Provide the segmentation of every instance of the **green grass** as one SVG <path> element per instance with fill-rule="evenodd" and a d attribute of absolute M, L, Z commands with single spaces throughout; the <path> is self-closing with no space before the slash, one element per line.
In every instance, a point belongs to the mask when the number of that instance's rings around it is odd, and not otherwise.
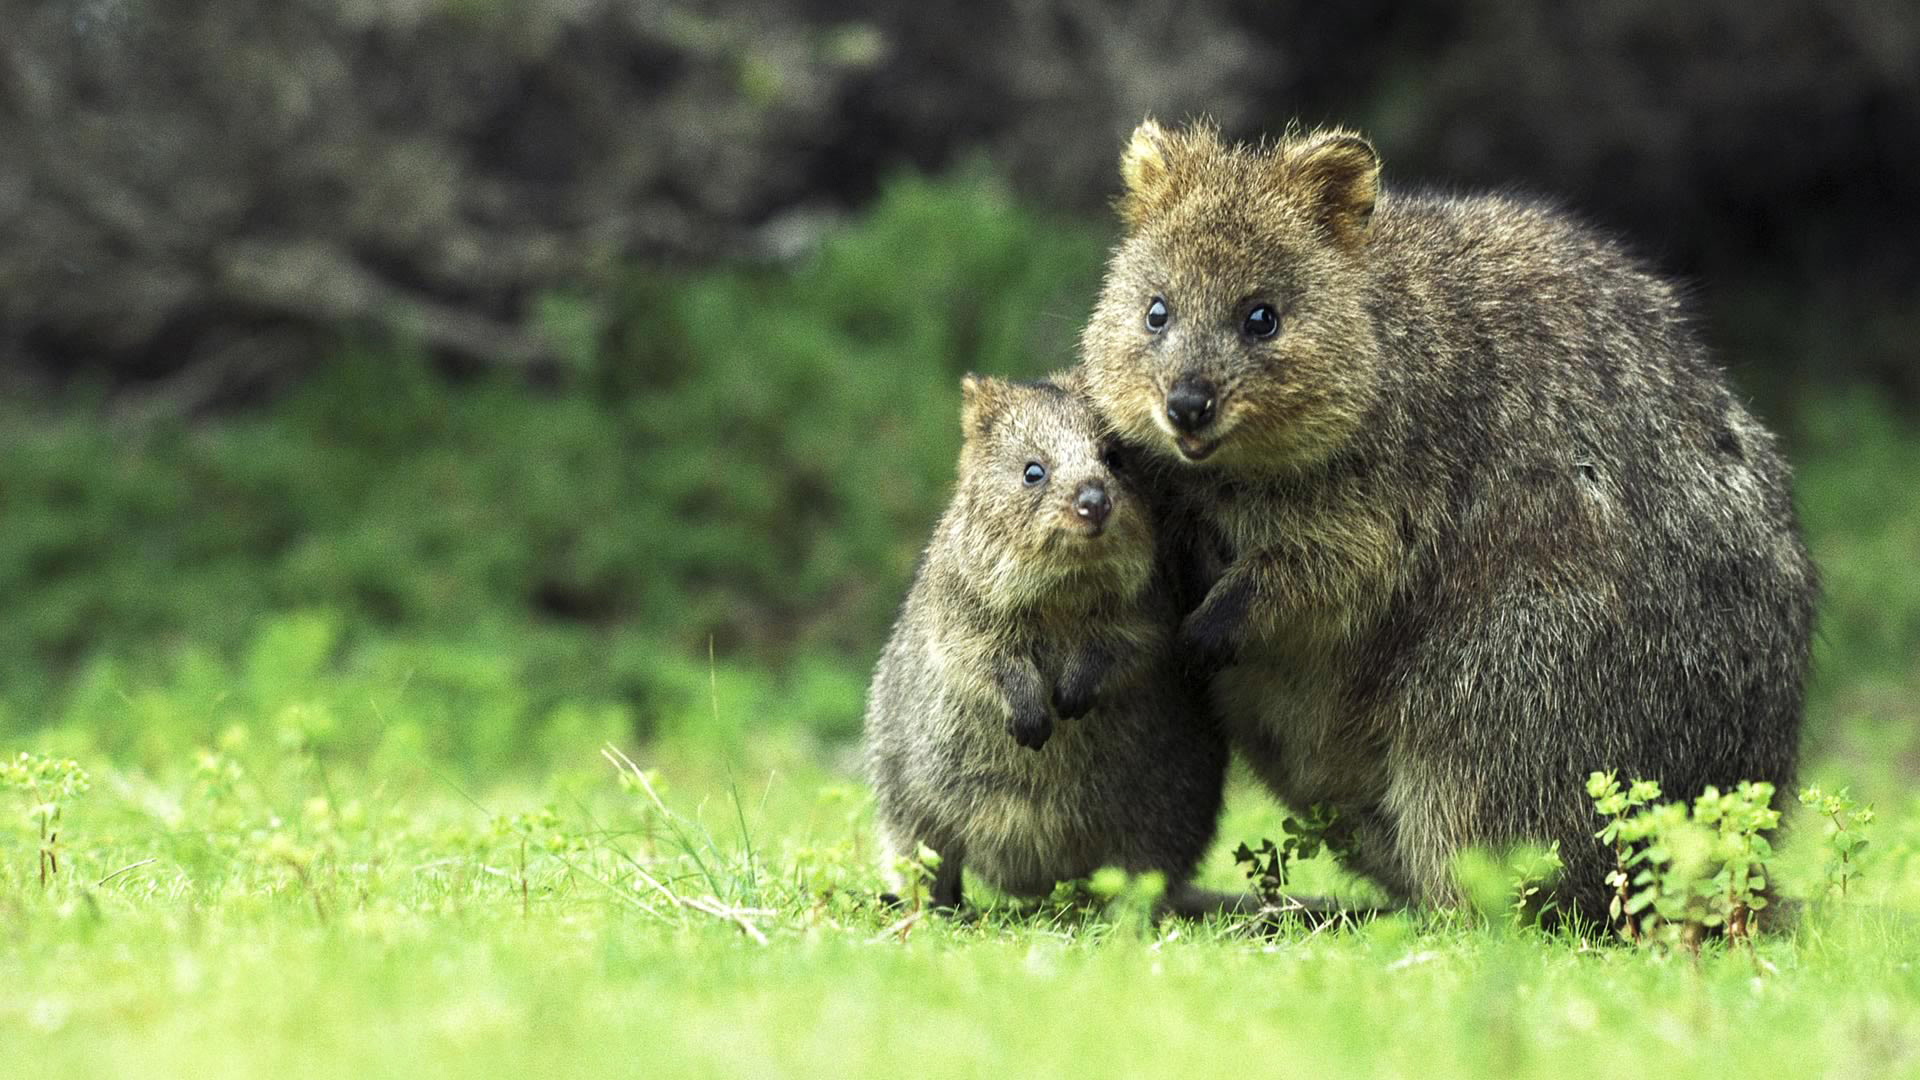
<path fill-rule="evenodd" d="M 0 402 L 0 759 L 24 749 L 78 759 L 92 786 L 60 801 L 56 873 L 41 881 L 43 798 L 0 787 L 0 1076 L 520 1075 L 1847 1076 L 1920 1072 L 1920 629 L 1920 505 L 1905 494 L 1920 469 L 1920 429 L 1872 396 L 1828 391 L 1774 410 L 1797 468 L 1799 504 L 1826 587 L 1809 710 L 1807 780 L 1851 788 L 1880 809 L 1852 896 L 1814 903 L 1797 927 L 1762 939 L 1758 959 L 1711 944 L 1697 966 L 1684 957 L 1459 920 L 1390 917 L 1357 930 L 1260 934 L 1226 922 L 1150 926 L 1134 888 L 1108 903 L 987 904 L 975 921 L 916 920 L 878 908 L 869 794 L 857 779 L 857 729 L 865 676 L 950 477 L 962 370 L 1029 374 L 1065 363 L 1099 274 L 1103 227 L 1036 218 L 980 178 L 896 183 L 873 212 L 793 269 L 642 273 L 608 299 L 549 298 L 545 313 L 579 350 L 556 385 L 442 376 L 406 348 L 360 346 L 271 405 L 226 416 L 126 426 L 100 401 Z M 1282 811 L 1246 782 L 1235 786 L 1203 883 L 1239 886 L 1232 847 L 1279 835 Z M 1818 827 L 1801 816 L 1775 868 L 1789 894 L 1822 890 Z M 1296 886 L 1364 901 L 1373 895 L 1323 856 L 1298 868 Z M 611 742 L 643 763 L 661 803 L 601 756 Z"/>
<path fill-rule="evenodd" d="M 909 925 L 877 904 L 866 797 L 789 740 L 770 739 L 739 760 L 647 755 L 661 804 L 585 747 L 574 771 L 470 792 L 422 761 L 371 771 L 334 765 L 293 742 L 255 741 L 234 734 L 189 769 L 164 778 L 106 769 L 62 809 L 59 873 L 41 885 L 32 830 L 12 829 L 0 851 L 0 1074 L 66 1076 L 814 1075 L 1579 1076 L 1881 1075 L 1920 1066 L 1920 802 L 1907 801 L 1876 823 L 1874 855 L 1852 897 L 1818 903 L 1793 931 L 1764 938 L 1757 956 L 1711 944 L 1701 960 L 1487 924 L 1393 916 L 1358 929 L 1256 933 L 1228 921 L 1152 926 L 1134 898 L 1015 906 L 990 899 L 972 922 L 926 916 Z M 1277 814 L 1255 790 L 1237 788 L 1223 836 L 1272 835 Z M 1815 888 L 1811 844 L 1782 859 L 1790 890 Z M 1302 884 L 1352 893 L 1330 863 L 1315 861 Z M 1236 881 L 1223 844 L 1205 874 L 1217 886 Z"/>

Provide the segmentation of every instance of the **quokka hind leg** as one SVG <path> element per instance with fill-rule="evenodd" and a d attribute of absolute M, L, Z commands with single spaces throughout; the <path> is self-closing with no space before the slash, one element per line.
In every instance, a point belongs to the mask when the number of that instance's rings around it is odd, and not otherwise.
<path fill-rule="evenodd" d="M 1455 871 L 1456 859 L 1465 848 L 1491 840 L 1477 827 L 1480 816 L 1471 785 L 1479 780 L 1465 769 L 1450 769 L 1445 761 L 1403 762 L 1395 762 L 1384 806 L 1393 823 L 1384 850 L 1368 851 L 1375 875 L 1394 893 L 1418 908 L 1455 908 L 1466 902 Z"/>
<path fill-rule="evenodd" d="M 963 902 L 962 883 L 962 859 L 957 854 L 943 857 L 937 869 L 929 891 L 930 906 L 937 910 L 951 912 L 959 911 Z"/>
<path fill-rule="evenodd" d="M 1599 826 L 1574 779 L 1525 762 L 1509 761 L 1495 774 L 1508 778 L 1502 783 L 1491 782 L 1485 762 L 1450 765 L 1445 758 L 1396 769 L 1388 794 L 1388 807 L 1394 818 L 1391 868 L 1406 884 L 1408 901 L 1419 907 L 1436 909 L 1457 908 L 1470 902 L 1457 873 L 1460 854 L 1474 847 L 1498 854 L 1522 845 L 1556 848 L 1561 865 L 1551 881 L 1542 881 L 1535 914 L 1547 926 L 1572 918 L 1597 925 L 1605 923 L 1607 897 L 1603 882 L 1609 864 L 1594 834 Z M 1531 793 L 1528 799 L 1511 798 L 1514 792 Z"/>

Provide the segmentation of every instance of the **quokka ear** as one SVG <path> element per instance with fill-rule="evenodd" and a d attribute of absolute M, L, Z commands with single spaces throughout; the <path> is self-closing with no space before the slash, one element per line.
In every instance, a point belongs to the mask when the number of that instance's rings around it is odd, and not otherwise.
<path fill-rule="evenodd" d="M 1149 116 L 1134 131 L 1121 157 L 1121 173 L 1128 195 L 1148 196 L 1164 183 L 1170 171 L 1168 133 Z"/>
<path fill-rule="evenodd" d="M 993 377 L 968 373 L 961 379 L 962 401 L 962 423 L 964 436 L 970 439 L 988 434 L 1004 407 L 1008 386 L 1004 381 Z"/>
<path fill-rule="evenodd" d="M 1349 248 L 1357 247 L 1366 236 L 1379 194 L 1380 159 L 1370 141 L 1349 132 L 1338 131 L 1320 135 L 1283 157 L 1289 182 L 1308 199 L 1316 216 L 1334 242 Z"/>
<path fill-rule="evenodd" d="M 1125 188 L 1116 205 L 1126 228 L 1137 228 L 1176 191 L 1180 166 L 1191 158 L 1219 149 L 1218 137 L 1213 128 L 1204 121 L 1195 123 L 1180 131 L 1168 131 L 1149 116 L 1135 129 L 1121 157 L 1120 169 Z"/>

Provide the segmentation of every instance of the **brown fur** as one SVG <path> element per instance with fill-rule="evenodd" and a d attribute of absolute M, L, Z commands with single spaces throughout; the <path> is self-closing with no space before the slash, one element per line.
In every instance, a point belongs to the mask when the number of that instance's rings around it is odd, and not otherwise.
<path fill-rule="evenodd" d="M 1106 865 L 1166 874 L 1177 910 L 1191 910 L 1185 882 L 1213 837 L 1227 757 L 1226 743 L 1209 717 L 1203 684 L 1171 663 L 1169 645 L 1178 614 L 1157 564 L 1147 486 L 1109 459 L 1109 440 L 1090 404 L 1065 380 L 1023 385 L 970 376 L 963 385 L 963 445 L 955 496 L 937 526 L 872 682 L 866 718 L 869 768 L 889 857 L 928 846 L 943 857 L 933 897 L 940 906 L 958 905 L 963 864 L 1008 893 L 1033 896 Z M 1089 484 L 1104 488 L 1112 509 L 1096 531 L 1074 506 Z M 1046 467 L 1046 481 L 1027 485 L 1022 473 L 1030 461 Z"/>
<path fill-rule="evenodd" d="M 1608 240 L 1549 207 L 1495 196 L 1451 198 L 1384 190 L 1373 148 L 1349 131 L 1295 134 L 1263 147 L 1229 146 L 1205 126 L 1170 132 L 1148 121 L 1123 155 L 1122 237 L 1082 347 L 1089 394 L 1120 434 L 1186 469 L 1181 489 L 1203 534 L 1193 557 L 1210 589 L 1180 630 L 1184 652 L 1214 666 L 1213 697 L 1237 749 L 1283 800 L 1340 808 L 1360 867 L 1405 899 L 1443 903 L 1454 897 L 1451 860 L 1463 846 L 1558 840 L 1568 864 L 1566 899 L 1597 916 L 1605 864 L 1581 783 L 1594 768 L 1659 779 L 1674 797 L 1751 778 L 1789 787 L 1796 757 L 1815 586 L 1772 437 L 1738 402 L 1694 335 L 1673 289 Z M 1206 386 L 1210 420 L 1182 431 L 1167 411 L 1172 386 Z M 1244 331 L 1256 305 L 1280 311 L 1280 331 L 1265 340 Z M 1142 317 L 1155 296 L 1171 311 L 1158 333 Z"/>

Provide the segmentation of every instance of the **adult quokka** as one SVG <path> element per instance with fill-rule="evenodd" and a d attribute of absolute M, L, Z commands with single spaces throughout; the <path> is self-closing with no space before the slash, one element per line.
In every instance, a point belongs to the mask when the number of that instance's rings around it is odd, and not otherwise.
<path fill-rule="evenodd" d="M 1606 868 L 1583 780 L 1596 768 L 1656 779 L 1673 798 L 1751 778 L 1789 791 L 1796 763 L 1816 585 L 1774 439 L 1736 398 L 1692 327 L 1674 288 L 1611 240 L 1549 206 L 1502 196 L 1448 196 L 1383 189 L 1373 146 L 1345 130 L 1292 135 L 1258 147 L 1229 145 L 1207 126 L 1168 130 L 1145 122 L 1122 155 L 1124 230 L 1082 345 L 1087 392 L 1118 433 L 1186 469 L 1178 487 L 1204 535 L 1197 557 L 1208 591 L 1180 628 L 1180 650 L 1214 669 L 1213 697 L 1234 746 L 1286 803 L 1336 807 L 1354 865 L 1406 901 L 1444 904 L 1456 898 L 1451 863 L 1463 846 L 1558 841 L 1565 864 L 1561 900 L 1592 920 L 1604 917 Z"/>

